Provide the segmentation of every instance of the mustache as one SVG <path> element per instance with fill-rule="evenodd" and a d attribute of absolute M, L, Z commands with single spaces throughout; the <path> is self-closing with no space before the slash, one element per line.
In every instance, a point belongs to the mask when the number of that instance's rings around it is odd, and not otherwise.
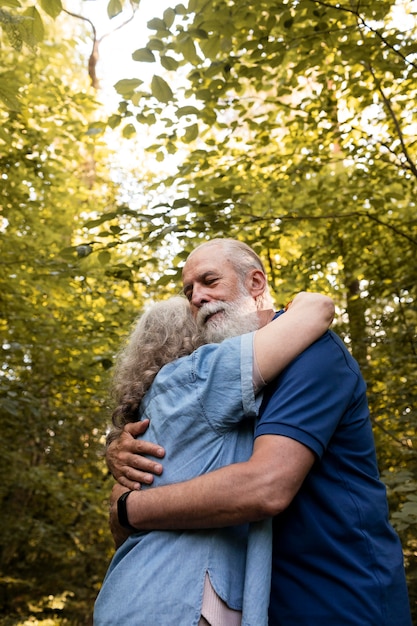
<path fill-rule="evenodd" d="M 218 302 L 209 302 L 203 305 L 199 310 L 197 314 L 196 321 L 198 326 L 204 326 L 207 322 L 211 316 L 221 311 L 225 312 L 226 307 L 225 303 L 216 301 Z"/>

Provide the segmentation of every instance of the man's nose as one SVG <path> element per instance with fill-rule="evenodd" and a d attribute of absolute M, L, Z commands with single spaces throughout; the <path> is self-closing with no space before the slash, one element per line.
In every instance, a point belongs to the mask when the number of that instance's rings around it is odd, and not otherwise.
<path fill-rule="evenodd" d="M 204 304 L 210 301 L 210 297 L 208 296 L 207 292 L 203 286 L 198 286 L 194 285 L 192 295 L 191 301 L 191 305 L 197 309 L 201 308 Z"/>

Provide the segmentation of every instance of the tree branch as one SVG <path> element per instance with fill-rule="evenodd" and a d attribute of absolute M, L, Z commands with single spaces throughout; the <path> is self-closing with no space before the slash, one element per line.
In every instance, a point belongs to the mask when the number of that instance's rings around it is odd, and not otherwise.
<path fill-rule="evenodd" d="M 414 245 L 417 246 L 417 239 L 414 238 L 401 230 L 394 225 L 383 221 L 375 215 L 371 213 L 363 211 L 355 211 L 350 213 L 317 215 L 291 215 L 277 216 L 273 219 L 283 221 L 301 221 L 305 220 L 309 221 L 327 219 L 325 220 L 340 219 L 350 219 L 360 217 L 364 217 L 377 223 L 381 226 L 390 230 L 399 236 L 407 240 Z M 251 216 L 251 223 L 261 222 L 268 218 L 263 217 L 257 217 Z"/>
<path fill-rule="evenodd" d="M 385 106 L 387 109 L 393 121 L 397 134 L 399 140 L 401 145 L 402 151 L 411 171 L 417 180 L 417 168 L 410 155 L 406 146 L 400 124 L 389 99 L 385 94 L 385 93 L 378 78 L 377 78 L 373 69 L 370 64 L 365 64 L 373 78 L 378 91 L 381 96 Z"/>
<path fill-rule="evenodd" d="M 99 38 L 97 38 L 97 32 L 94 23 L 89 18 L 72 12 L 64 8 L 63 7 L 63 12 L 73 17 L 84 21 L 88 23 L 92 30 L 92 34 L 93 44 L 91 53 L 88 62 L 88 72 L 93 88 L 98 90 L 99 86 L 99 81 L 97 77 L 96 67 L 99 59 L 99 45 L 105 38 L 124 27 L 128 23 L 133 20 L 138 7 L 131 2 L 132 13 L 131 16 L 113 30 L 103 35 Z"/>
<path fill-rule="evenodd" d="M 349 13 L 355 16 L 362 25 L 363 26 L 373 33 L 382 41 L 384 45 L 402 59 L 406 64 L 411 66 L 417 69 L 417 64 L 412 61 L 405 56 L 401 51 L 397 49 L 391 44 L 387 40 L 378 30 L 374 28 L 369 24 L 366 21 L 360 14 L 358 8 L 354 9 L 350 7 L 339 5 L 341 4 L 334 5 L 328 2 L 321 0 L 310 0 L 312 3 L 320 5 L 329 8 Z M 358 5 L 359 8 L 359 2 Z"/>

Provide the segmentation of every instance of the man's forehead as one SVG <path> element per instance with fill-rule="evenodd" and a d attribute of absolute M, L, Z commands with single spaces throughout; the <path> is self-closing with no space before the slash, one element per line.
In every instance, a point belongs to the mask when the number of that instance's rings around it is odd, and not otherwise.
<path fill-rule="evenodd" d="M 223 275 L 222 271 L 208 265 L 206 268 L 202 267 L 199 268 L 195 267 L 189 271 L 185 271 L 185 267 L 182 276 L 184 289 L 191 286 L 195 283 L 203 283 L 211 277 L 215 275 L 219 277 Z"/>
<path fill-rule="evenodd" d="M 191 254 L 188 258 L 184 266 L 182 273 L 183 281 L 192 282 L 192 281 L 201 280 L 207 273 L 223 273 L 231 265 L 222 250 L 215 246 L 211 246 L 206 249 L 199 250 Z"/>

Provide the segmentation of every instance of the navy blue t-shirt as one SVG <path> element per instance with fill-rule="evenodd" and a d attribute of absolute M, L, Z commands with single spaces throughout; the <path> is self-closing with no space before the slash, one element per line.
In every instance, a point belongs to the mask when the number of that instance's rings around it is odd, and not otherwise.
<path fill-rule="evenodd" d="M 315 463 L 288 509 L 274 519 L 273 568 L 270 607 L 270 626 L 411 626 L 411 621 L 401 545 L 397 535 L 389 523 L 385 487 L 379 478 L 373 437 L 366 396 L 366 386 L 356 362 L 338 337 L 329 331 L 296 359 L 266 391 L 255 436 L 270 434 L 287 436 L 309 447 L 316 455 Z"/>

